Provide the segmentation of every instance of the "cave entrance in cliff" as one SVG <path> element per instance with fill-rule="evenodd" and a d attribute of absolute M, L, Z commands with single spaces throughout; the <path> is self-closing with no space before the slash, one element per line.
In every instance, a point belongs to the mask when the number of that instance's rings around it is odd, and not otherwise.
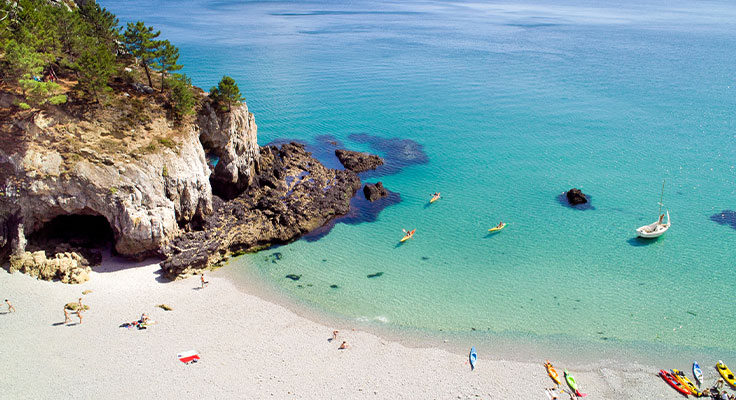
<path fill-rule="evenodd" d="M 114 241 L 114 232 L 106 218 L 100 215 L 71 214 L 58 216 L 44 224 L 42 228 L 28 236 L 28 250 L 48 250 L 53 253 L 58 246 L 67 245 L 72 248 L 97 249 L 108 248 Z"/>

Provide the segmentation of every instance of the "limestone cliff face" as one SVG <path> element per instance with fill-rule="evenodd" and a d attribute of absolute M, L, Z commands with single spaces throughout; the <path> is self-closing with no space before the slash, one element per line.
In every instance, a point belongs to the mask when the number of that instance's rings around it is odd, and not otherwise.
<path fill-rule="evenodd" d="M 257 127 L 253 114 L 249 112 L 246 104 L 234 107 L 230 111 L 225 113 L 216 111 L 210 102 L 206 102 L 198 115 L 197 125 L 199 128 L 200 140 L 205 149 L 220 158 L 214 168 L 214 175 L 212 181 L 215 191 L 223 197 L 231 199 L 251 185 L 256 174 L 256 170 L 260 157 L 259 147 L 257 143 Z"/>
<path fill-rule="evenodd" d="M 105 218 L 113 231 L 116 251 L 124 256 L 141 257 L 155 253 L 171 238 L 194 226 L 212 212 L 213 199 L 210 178 L 211 173 L 200 138 L 204 141 L 208 150 L 221 157 L 215 172 L 219 181 L 244 187 L 251 182 L 259 155 L 254 118 L 245 105 L 233 109 L 231 113 L 215 113 L 205 97 L 195 122 L 176 127 L 154 111 L 147 110 L 144 127 L 131 124 L 131 133 L 114 132 L 119 140 L 112 139 L 110 132 L 120 126 L 118 121 L 99 120 L 89 123 L 62 113 L 35 113 L 31 119 L 20 120 L 0 133 L 4 142 L 11 144 L 0 148 L 0 246 L 5 254 L 11 253 L 19 255 L 25 250 L 27 237 L 59 215 L 99 215 Z"/>

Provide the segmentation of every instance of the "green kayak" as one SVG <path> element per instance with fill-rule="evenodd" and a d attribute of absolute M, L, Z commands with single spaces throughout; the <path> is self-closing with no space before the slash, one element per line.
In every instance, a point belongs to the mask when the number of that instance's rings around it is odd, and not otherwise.
<path fill-rule="evenodd" d="M 565 369 L 564 372 L 564 376 L 569 386 L 573 391 L 577 391 L 577 384 L 574 377 Z"/>

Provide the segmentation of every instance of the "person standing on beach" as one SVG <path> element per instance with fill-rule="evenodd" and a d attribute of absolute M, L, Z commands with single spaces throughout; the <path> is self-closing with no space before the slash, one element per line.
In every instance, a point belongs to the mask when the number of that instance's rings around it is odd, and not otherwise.
<path fill-rule="evenodd" d="M 64 311 L 65 319 L 64 324 L 66 324 L 70 322 L 70 316 L 67 310 L 66 306 L 64 306 Z"/>
<path fill-rule="evenodd" d="M 338 330 L 334 330 L 333 333 L 332 340 L 336 340 L 337 338 L 337 336 L 339 332 Z"/>
<path fill-rule="evenodd" d="M 8 312 L 13 312 L 17 311 L 15 309 L 9 301 L 8 299 L 5 299 L 5 303 L 7 304 L 8 308 Z"/>
<path fill-rule="evenodd" d="M 206 287 L 208 282 L 206 281 L 205 280 L 203 272 L 201 275 L 201 288 L 202 288 Z"/>
<path fill-rule="evenodd" d="M 82 303 L 82 299 L 81 296 L 78 300 L 78 310 L 83 310 L 84 307 Z"/>
<path fill-rule="evenodd" d="M 79 323 L 82 324 L 82 317 L 83 309 L 81 307 L 77 310 L 77 314 L 79 319 Z"/>

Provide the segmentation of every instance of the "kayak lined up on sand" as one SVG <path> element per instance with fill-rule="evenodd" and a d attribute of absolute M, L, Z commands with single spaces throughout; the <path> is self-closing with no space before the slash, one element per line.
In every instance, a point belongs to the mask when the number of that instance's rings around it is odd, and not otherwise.
<path fill-rule="evenodd" d="M 547 372 L 550 377 L 556 384 L 560 385 L 561 383 L 558 372 L 556 370 L 549 361 L 548 359 L 545 364 L 544 364 L 547 370 Z"/>
<path fill-rule="evenodd" d="M 689 390 L 685 387 L 670 373 L 662 369 L 659 371 L 659 375 L 671 386 L 676 390 L 682 394 L 686 396 L 692 394 Z"/>
<path fill-rule="evenodd" d="M 699 385 L 703 383 L 703 374 L 701 369 L 697 361 L 694 361 L 693 364 L 692 368 L 693 374 Z"/>
<path fill-rule="evenodd" d="M 471 371 L 474 370 L 477 359 L 477 353 L 475 347 L 473 346 L 470 351 L 469 356 L 469 362 L 471 367 Z"/>
<path fill-rule="evenodd" d="M 683 372 L 676 369 L 672 369 L 671 371 L 674 377 L 696 397 L 700 397 L 701 394 L 697 387 L 695 386 Z"/>
<path fill-rule="evenodd" d="M 413 238 L 413 236 L 416 231 L 416 229 L 414 229 L 412 230 L 407 232 L 405 229 L 404 232 L 406 233 L 404 237 L 399 241 L 402 242 L 402 243 L 409 239 Z"/>
<path fill-rule="evenodd" d="M 716 365 L 716 368 L 720 374 L 729 385 L 736 388 L 736 378 L 731 370 L 730 370 L 720 359 Z"/>
<path fill-rule="evenodd" d="M 579 392 L 577 383 L 574 377 L 565 369 L 564 372 L 564 376 L 566 381 L 568 385 L 574 392 L 577 397 L 584 397 L 588 395 L 580 392 Z"/>

